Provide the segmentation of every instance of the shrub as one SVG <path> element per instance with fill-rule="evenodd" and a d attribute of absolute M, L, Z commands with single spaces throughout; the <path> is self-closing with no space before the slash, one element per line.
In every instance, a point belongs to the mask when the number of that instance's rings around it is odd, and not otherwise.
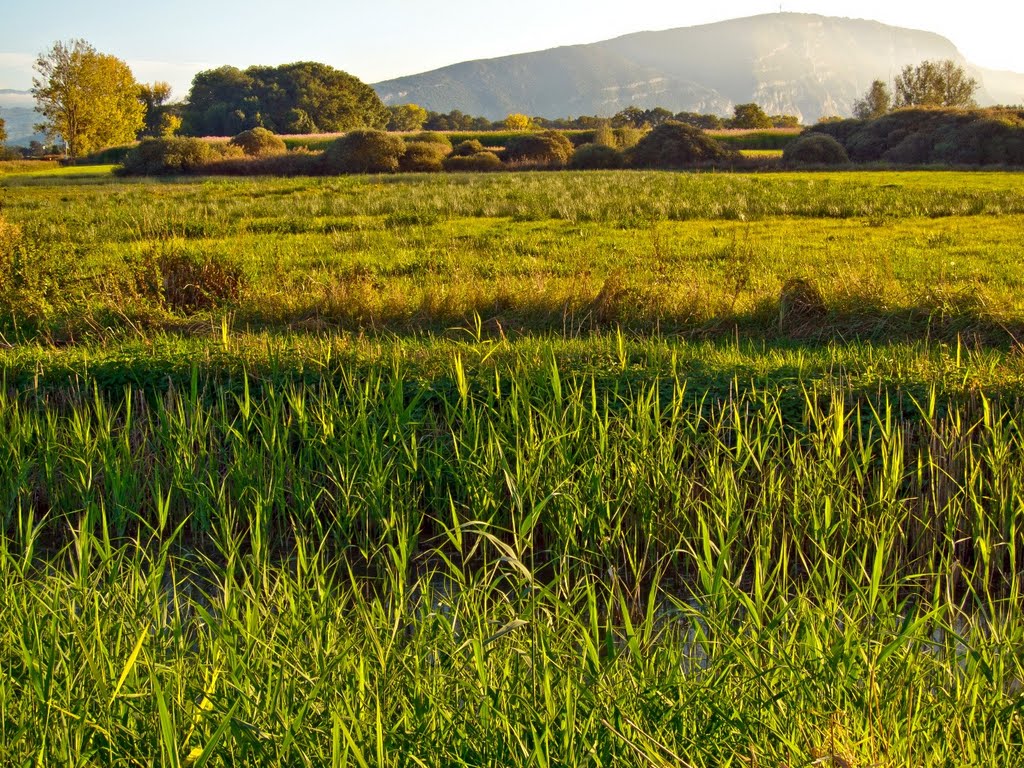
<path fill-rule="evenodd" d="M 453 172 L 485 172 L 501 170 L 503 165 L 499 157 L 491 152 L 485 151 L 466 156 L 453 155 L 445 158 L 442 164 L 445 171 Z"/>
<path fill-rule="evenodd" d="M 629 149 L 637 145 L 644 136 L 646 132 L 642 129 L 628 126 L 613 129 L 615 141 L 615 146 L 621 150 Z"/>
<path fill-rule="evenodd" d="M 191 173 L 212 161 L 217 153 L 210 143 L 197 138 L 175 137 L 166 138 L 146 138 L 127 154 L 119 172 L 123 175 L 157 175 Z"/>
<path fill-rule="evenodd" d="M 787 145 L 783 152 L 783 161 L 792 164 L 827 165 L 843 165 L 849 163 L 849 157 L 844 147 L 834 137 L 819 133 L 810 133 L 804 135 Z"/>
<path fill-rule="evenodd" d="M 815 131 L 831 135 L 844 146 L 853 162 L 871 162 L 882 161 L 904 165 L 930 164 L 971 165 L 1024 165 L 1024 113 L 1013 109 L 997 108 L 982 110 L 953 110 L 916 108 L 898 110 L 875 120 L 849 120 L 815 127 Z"/>
<path fill-rule="evenodd" d="M 450 146 L 439 143 L 420 141 L 407 142 L 405 152 L 400 159 L 399 164 L 400 171 L 411 172 L 437 172 L 442 170 L 442 162 L 450 150 Z"/>
<path fill-rule="evenodd" d="M 453 156 L 467 157 L 482 152 L 486 151 L 484 146 L 479 140 L 473 139 L 469 139 L 461 142 L 454 147 L 452 151 Z"/>
<path fill-rule="evenodd" d="M 215 159 L 196 171 L 205 174 L 244 176 L 308 176 L 318 175 L 322 172 L 321 163 L 322 153 L 312 152 L 302 146 L 289 152 L 258 157 L 227 157 Z"/>
<path fill-rule="evenodd" d="M 447 151 L 451 151 L 452 143 L 450 139 L 442 133 L 436 132 L 423 132 L 407 138 L 406 140 L 410 142 L 429 143 L 446 146 Z"/>
<path fill-rule="evenodd" d="M 405 151 L 405 142 L 401 137 L 381 131 L 369 129 L 363 129 L 350 132 L 330 144 L 324 154 L 324 166 L 328 173 L 393 173 L 399 170 L 400 160 Z"/>
<path fill-rule="evenodd" d="M 287 151 L 284 141 L 269 130 L 261 127 L 257 127 L 240 133 L 230 140 L 230 144 L 241 148 L 244 153 L 249 156 L 261 156 L 279 154 Z"/>
<path fill-rule="evenodd" d="M 625 163 L 622 154 L 613 147 L 595 143 L 581 145 L 574 153 L 569 164 L 570 168 L 579 170 L 620 168 Z"/>
<path fill-rule="evenodd" d="M 574 149 L 570 140 L 562 133 L 558 131 L 546 131 L 539 133 L 513 137 L 507 143 L 504 153 L 504 160 L 514 162 L 523 162 L 551 167 L 564 166 L 572 156 Z"/>
<path fill-rule="evenodd" d="M 782 287 L 779 299 L 779 330 L 797 333 L 805 332 L 817 327 L 822 319 L 827 313 L 826 305 L 818 288 L 812 281 L 802 278 L 789 278 Z"/>
<path fill-rule="evenodd" d="M 245 274 L 241 266 L 231 258 L 217 256 L 180 243 L 168 242 L 160 245 L 142 256 L 136 267 L 137 279 L 144 291 L 169 309 L 185 315 L 236 303 L 240 298 L 246 284 Z"/>
<path fill-rule="evenodd" d="M 739 153 L 734 150 L 728 149 L 695 127 L 671 120 L 656 127 L 639 141 L 630 154 L 631 163 L 637 167 L 660 168 L 678 168 L 735 162 L 740 158 Z"/>

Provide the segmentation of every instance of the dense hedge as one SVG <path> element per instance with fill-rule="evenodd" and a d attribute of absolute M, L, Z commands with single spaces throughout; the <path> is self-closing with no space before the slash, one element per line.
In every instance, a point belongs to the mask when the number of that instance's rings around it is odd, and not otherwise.
<path fill-rule="evenodd" d="M 829 135 L 842 144 L 852 161 L 862 163 L 881 162 L 899 165 L 987 165 L 1024 166 L 1024 110 L 1006 109 L 962 110 L 912 108 L 896 111 L 873 120 L 846 120 L 816 125 L 806 132 Z"/>

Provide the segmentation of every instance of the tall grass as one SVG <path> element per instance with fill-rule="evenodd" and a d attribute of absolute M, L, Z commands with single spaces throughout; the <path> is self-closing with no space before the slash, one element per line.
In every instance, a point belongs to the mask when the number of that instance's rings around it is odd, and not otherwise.
<path fill-rule="evenodd" d="M 717 765 L 746 760 L 764 764 L 983 765 L 1010 760 L 1024 747 L 1020 708 L 1024 637 L 1020 621 L 1023 463 L 1020 411 L 979 397 L 943 414 L 932 400 L 920 401 L 908 419 L 887 400 L 853 402 L 843 388 L 806 388 L 797 414 L 781 409 L 778 390 L 754 389 L 714 403 L 688 397 L 682 378 L 606 392 L 550 362 L 534 380 L 498 369 L 486 388 L 453 357 L 450 388 L 409 398 L 400 368 L 320 386 L 205 391 L 200 382 L 157 396 L 92 394 L 42 402 L 6 395 L 0 403 L 4 536 L 0 555 L 3 761 L 72 764 L 394 765 L 591 764 Z"/>

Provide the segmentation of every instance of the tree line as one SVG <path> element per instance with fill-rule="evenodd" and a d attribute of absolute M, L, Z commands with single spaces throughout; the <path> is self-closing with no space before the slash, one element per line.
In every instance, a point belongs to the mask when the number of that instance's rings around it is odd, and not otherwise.
<path fill-rule="evenodd" d="M 599 127 L 653 129 L 672 120 L 706 130 L 792 128 L 800 126 L 797 116 L 768 114 L 756 103 L 736 104 L 732 117 L 631 106 L 606 119 L 597 115 L 555 119 L 513 113 L 498 122 L 453 110 L 442 114 L 411 104 L 386 107 L 371 87 L 348 73 L 317 62 L 298 62 L 279 66 L 221 67 L 197 73 L 185 102 L 172 102 L 170 86 L 165 82 L 137 83 L 126 63 L 112 55 L 101 53 L 84 40 L 58 42 L 36 59 L 32 91 L 43 120 L 36 128 L 51 138 L 61 137 L 67 155 L 78 157 L 108 146 L 127 144 L 139 138 L 181 134 L 193 136 L 231 136 L 260 127 L 279 134 L 335 133 L 361 128 L 413 131 L 593 129 Z M 853 108 L 858 117 L 876 117 L 903 106 L 931 105 L 955 107 L 972 106 L 978 83 L 952 61 L 928 62 L 903 69 L 891 88 L 877 79 Z M 0 120 L 0 143 L 6 137 Z"/>

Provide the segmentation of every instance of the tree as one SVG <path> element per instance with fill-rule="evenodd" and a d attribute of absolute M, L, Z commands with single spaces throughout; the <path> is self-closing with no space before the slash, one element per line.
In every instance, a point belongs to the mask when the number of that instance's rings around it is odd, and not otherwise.
<path fill-rule="evenodd" d="M 428 115 L 427 110 L 415 104 L 406 104 L 388 107 L 390 118 L 386 127 L 388 131 L 402 131 L 407 132 L 420 130 L 427 119 Z"/>
<path fill-rule="evenodd" d="M 36 109 L 45 120 L 35 128 L 46 133 L 48 137 L 60 136 L 64 141 L 66 153 L 73 158 L 101 148 L 133 141 L 144 124 L 145 107 L 138 99 L 139 87 L 126 63 L 111 55 L 99 53 L 89 43 L 79 39 L 68 43 L 58 42 L 48 51 L 39 55 L 34 67 L 40 76 L 33 78 L 32 93 L 37 102 Z"/>
<path fill-rule="evenodd" d="M 145 107 L 145 113 L 144 118 L 145 124 L 143 132 L 143 136 L 160 136 L 168 124 L 164 119 L 170 109 L 167 104 L 171 95 L 171 85 L 166 82 L 159 81 L 151 84 L 140 84 L 139 89 L 139 99 Z"/>
<path fill-rule="evenodd" d="M 193 80 L 187 107 L 183 110 L 184 129 L 192 135 L 233 135 L 252 128 L 263 127 L 278 133 L 338 132 L 362 127 L 383 128 L 388 122 L 390 114 L 371 87 L 349 74 L 317 62 L 298 62 L 274 67 L 253 66 L 243 70 L 228 66 L 198 73 Z"/>
<path fill-rule="evenodd" d="M 7 135 L 5 123 L 4 119 L 0 116 L 0 144 L 5 143 L 7 139 Z"/>
<path fill-rule="evenodd" d="M 886 114 L 890 111 L 892 103 L 892 95 L 886 83 L 876 78 L 872 83 L 862 99 L 855 100 L 853 108 L 854 116 L 859 119 L 876 119 Z"/>
<path fill-rule="evenodd" d="M 924 61 L 916 67 L 907 65 L 896 78 L 894 83 L 896 107 L 925 106 L 955 108 L 972 108 L 976 106 L 974 96 L 979 87 L 978 81 L 968 76 L 964 69 L 951 59 L 940 61 Z"/>
<path fill-rule="evenodd" d="M 735 104 L 734 111 L 734 117 L 728 122 L 729 128 L 746 129 L 769 129 L 773 127 L 771 119 L 757 103 Z"/>
<path fill-rule="evenodd" d="M 528 115 L 517 113 L 512 113 L 507 116 L 504 121 L 504 125 L 507 130 L 514 131 L 524 131 L 529 130 L 535 126 L 534 122 Z"/>

